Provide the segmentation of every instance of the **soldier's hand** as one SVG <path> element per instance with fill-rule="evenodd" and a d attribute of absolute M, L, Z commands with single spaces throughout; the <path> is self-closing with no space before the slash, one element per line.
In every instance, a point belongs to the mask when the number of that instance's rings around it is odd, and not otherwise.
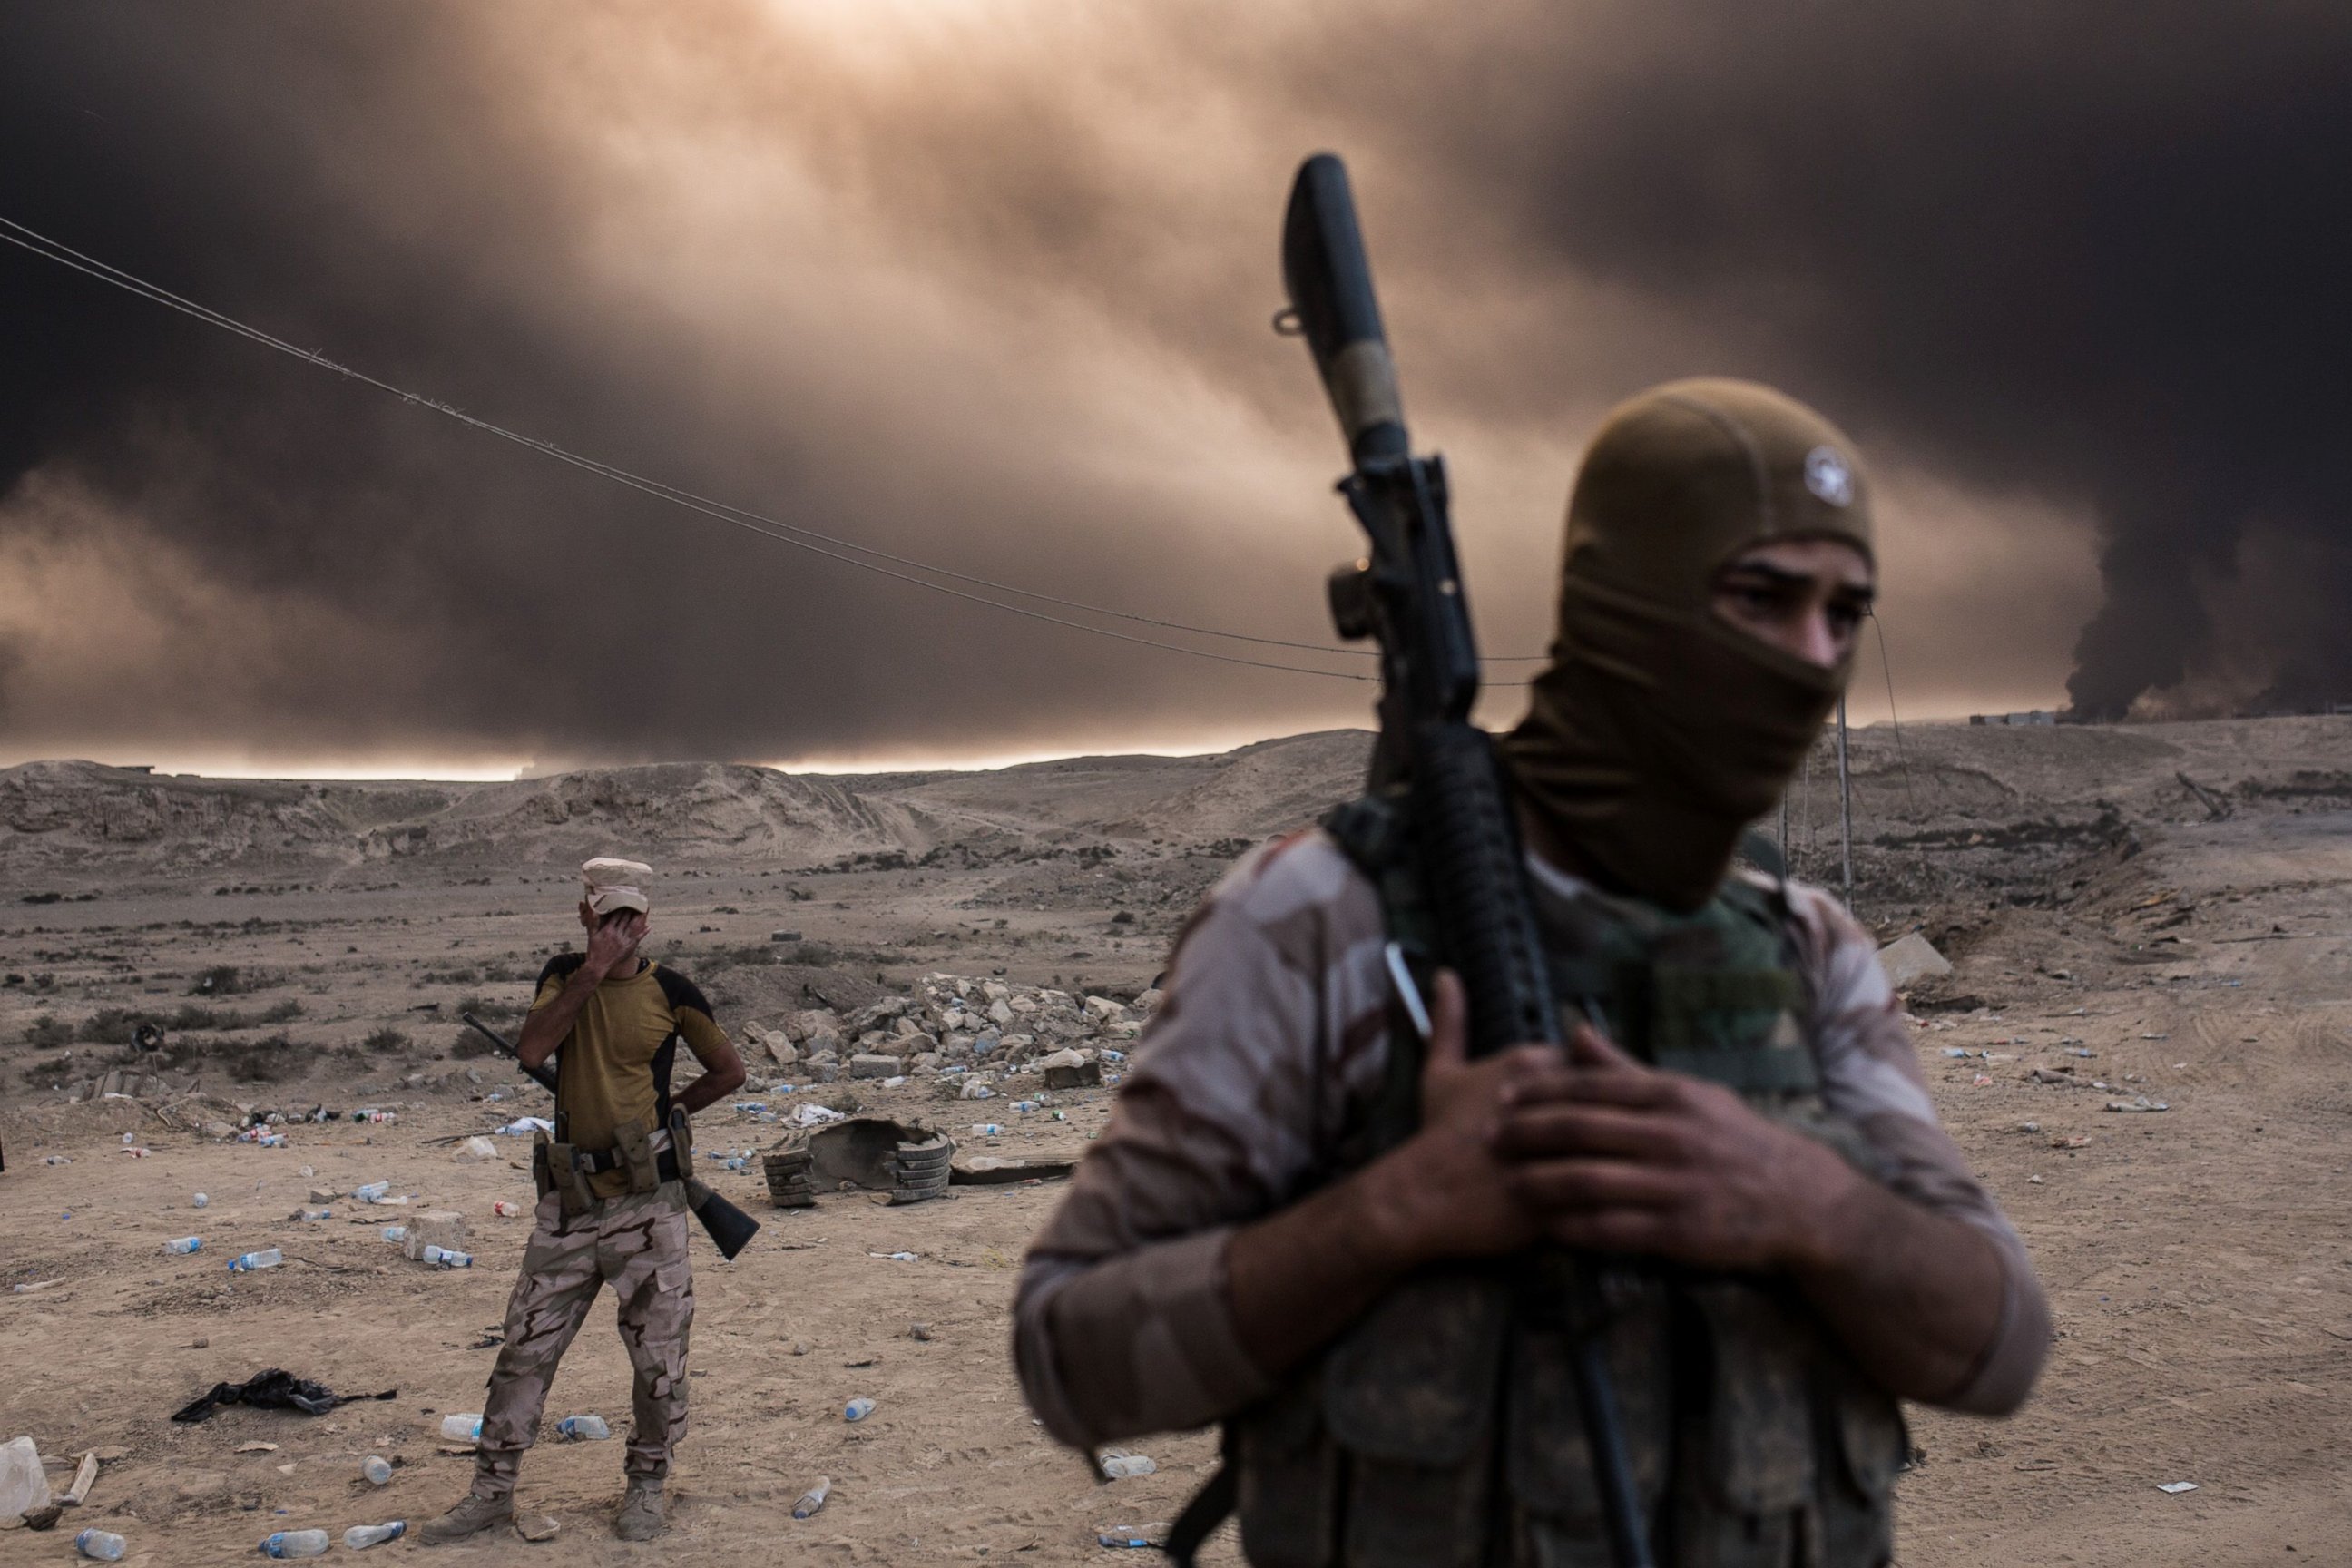
<path fill-rule="evenodd" d="M 599 921 L 590 935 L 585 965 L 600 976 L 633 966 L 639 946 L 649 929 L 649 917 L 643 911 L 630 910 Z"/>
<path fill-rule="evenodd" d="M 1578 1028 L 1566 1062 L 1513 1084 L 1495 1147 L 1514 1163 L 1512 1187 L 1525 1204 L 1541 1212 L 1544 1234 L 1570 1247 L 1661 1257 L 1711 1268 L 1800 1267 L 1811 1260 L 1830 1215 L 1863 1178 L 1826 1147 L 1759 1114 L 1729 1089 L 1685 1075 L 1654 1068 L 1630 1057 L 1590 1026 Z"/>
<path fill-rule="evenodd" d="M 1422 1122 L 1414 1135 L 1370 1169 L 1381 1173 L 1381 1220 L 1399 1255 L 1413 1265 L 1440 1258 L 1491 1256 L 1528 1247 L 1539 1234 L 1540 1215 L 1516 1191 L 1514 1163 L 1500 1153 L 1497 1142 L 1514 1085 L 1535 1080 L 1556 1054 L 1541 1047 L 1524 1046 L 1472 1062 L 1466 1057 L 1466 1008 L 1463 986 L 1452 972 L 1440 972 L 1432 992 L 1432 1034 L 1422 1079 Z"/>

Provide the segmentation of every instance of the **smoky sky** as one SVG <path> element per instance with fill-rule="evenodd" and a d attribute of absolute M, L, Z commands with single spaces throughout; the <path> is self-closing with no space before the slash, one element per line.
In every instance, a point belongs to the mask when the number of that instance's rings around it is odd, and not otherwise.
<path fill-rule="evenodd" d="M 1816 402 L 1853 432 L 1904 504 L 1885 555 L 1899 674 L 1948 703 L 2059 686 L 2087 711 L 2352 697 L 2352 646 L 2331 625 L 2352 584 L 2340 465 L 2352 24 L 2318 6 L 1686 5 L 1105 7 L 1005 4 L 335 6 L 241 3 L 14 6 L 0 22 L 0 213 L 289 339 L 509 426 L 772 515 L 1061 597 L 1320 643 L 1319 577 L 1354 542 L 1328 492 L 1339 446 L 1297 349 L 1268 335 L 1280 198 L 1298 156 L 1331 145 L 1353 163 L 1418 433 L 1452 452 L 1489 647 L 1539 647 L 1558 511 L 1583 433 L 1611 403 L 1673 374 L 1753 374 Z M 0 739 L 12 755 L 137 750 L 597 760 L 1012 752 L 1166 736 L 1230 739 L 1361 719 L 1362 688 L 1179 658 L 917 591 L 680 513 L 9 250 L 0 251 Z M 1125 626 L 1127 632 L 1333 670 L 1352 661 Z"/>

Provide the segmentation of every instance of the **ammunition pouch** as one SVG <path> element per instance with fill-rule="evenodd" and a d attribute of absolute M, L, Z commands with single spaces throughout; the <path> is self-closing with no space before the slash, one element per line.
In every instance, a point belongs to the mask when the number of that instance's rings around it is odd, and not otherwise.
<path fill-rule="evenodd" d="M 1306 1373 L 1231 1424 L 1244 1554 L 1261 1568 L 1609 1568 L 1610 1557 L 1570 1368 L 1573 1326 L 1526 1310 L 1526 1282 L 1493 1268 L 1433 1271 L 1398 1289 Z M 1800 1310 L 1767 1285 L 1717 1277 L 1671 1285 L 1652 1277 L 1634 1280 L 1601 1332 L 1637 1495 L 1661 1544 L 1660 1562 L 1692 1568 L 1780 1568 L 1801 1560 L 1829 1568 L 1877 1568 L 1892 1553 L 1891 1489 L 1906 1439 L 1894 1402 L 1852 1371 Z"/>
<path fill-rule="evenodd" d="M 588 1178 L 618 1169 L 627 1173 L 627 1194 L 652 1194 L 665 1183 L 681 1183 L 690 1169 L 690 1131 L 684 1110 L 672 1109 L 668 1134 L 657 1148 L 656 1131 L 639 1123 L 623 1129 L 613 1149 L 587 1152 L 568 1142 L 554 1142 L 543 1131 L 535 1134 L 532 1164 L 534 1181 L 541 1198 L 551 1192 L 561 1194 L 561 1211 L 568 1219 L 586 1212 L 601 1200 Z"/>

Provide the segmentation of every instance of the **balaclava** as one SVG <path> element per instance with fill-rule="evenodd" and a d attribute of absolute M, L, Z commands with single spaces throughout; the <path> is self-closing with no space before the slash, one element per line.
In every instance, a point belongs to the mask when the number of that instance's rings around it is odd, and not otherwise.
<path fill-rule="evenodd" d="M 1724 564 L 1756 543 L 1787 538 L 1835 538 L 1872 554 L 1869 490 L 1849 440 L 1818 414 L 1768 387 L 1730 379 L 1669 383 L 1613 411 L 1588 450 L 1570 502 L 1558 630 L 1548 668 L 1533 681 L 1530 712 L 1502 745 L 1517 790 L 1619 889 L 1677 910 L 1699 908 L 1724 878 L 1741 831 L 1779 799 L 1844 688 L 1852 661 L 1825 670 L 1734 627 L 1711 611 L 1712 583 Z"/>

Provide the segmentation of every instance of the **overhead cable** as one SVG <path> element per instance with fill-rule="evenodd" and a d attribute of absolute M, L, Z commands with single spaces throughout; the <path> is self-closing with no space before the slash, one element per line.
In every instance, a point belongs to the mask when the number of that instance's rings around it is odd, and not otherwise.
<path fill-rule="evenodd" d="M 479 417 L 442 400 L 406 389 L 268 332 L 132 274 L 7 218 L 0 217 L 0 240 L 226 331 L 442 415 L 474 429 L 732 526 L 878 575 L 1027 618 L 1143 647 L 1256 668 L 1370 683 L 1377 678 L 1359 673 L 1318 669 L 1199 648 L 1129 634 L 1015 605 L 913 574 L 919 572 L 1086 613 L 1196 635 L 1325 654 L 1372 657 L 1368 651 L 1232 632 L 1101 606 L 946 568 L 743 509 L 637 473 Z M 1537 656 L 1511 656 L 1496 662 L 1523 661 Z"/>

